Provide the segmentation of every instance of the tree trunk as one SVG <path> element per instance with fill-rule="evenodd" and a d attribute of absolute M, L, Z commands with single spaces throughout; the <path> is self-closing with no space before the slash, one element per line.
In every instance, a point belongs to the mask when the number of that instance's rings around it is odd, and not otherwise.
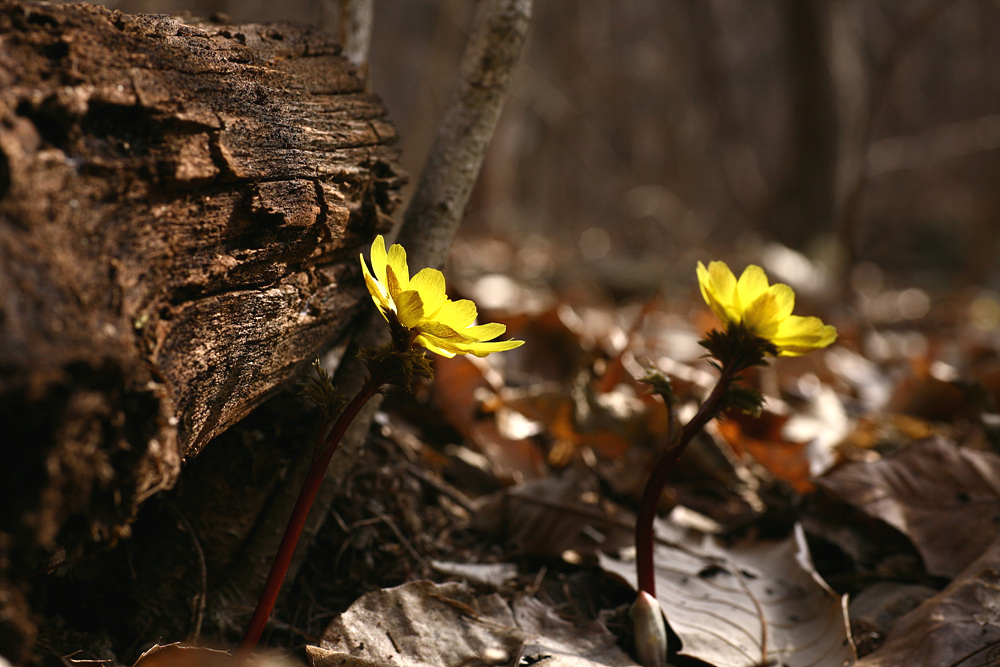
<path fill-rule="evenodd" d="M 837 101 L 830 71 L 829 22 L 832 5 L 822 0 L 784 0 L 778 4 L 784 19 L 791 98 L 791 144 L 783 181 L 777 192 L 768 221 L 768 227 L 780 242 L 799 250 L 806 250 L 811 241 L 833 231 L 836 205 L 836 182 L 840 133 Z"/>
<path fill-rule="evenodd" d="M 0 465 L 0 565 L 21 573 L 58 545 L 71 553 L 91 541 L 109 542 L 124 533 L 140 501 L 177 480 L 181 463 L 301 371 L 304 363 L 347 333 L 365 293 L 357 264 L 358 251 L 385 227 L 403 179 L 396 163 L 395 132 L 382 108 L 327 36 L 296 27 L 191 23 L 165 16 L 120 14 L 94 5 L 38 5 L 0 0 L 0 440 L 3 444 Z"/>

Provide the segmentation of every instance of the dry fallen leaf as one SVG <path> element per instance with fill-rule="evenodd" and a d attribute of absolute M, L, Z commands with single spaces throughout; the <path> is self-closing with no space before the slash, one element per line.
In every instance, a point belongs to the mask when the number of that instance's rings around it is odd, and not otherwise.
<path fill-rule="evenodd" d="M 464 563 L 433 560 L 429 563 L 435 570 L 443 574 L 460 578 L 476 586 L 486 587 L 495 590 L 499 589 L 516 578 L 518 573 L 517 566 L 511 563 Z"/>
<path fill-rule="evenodd" d="M 937 590 L 924 585 L 903 583 L 892 581 L 878 581 L 850 597 L 849 611 L 852 635 L 860 655 L 866 655 L 880 647 L 899 618 L 917 607 L 927 599 L 937 594 Z"/>
<path fill-rule="evenodd" d="M 656 533 L 673 536 L 675 544 L 658 544 L 655 553 L 657 596 L 669 624 L 682 641 L 680 654 L 696 658 L 717 667 L 744 667 L 775 660 L 788 667 L 840 667 L 854 662 L 843 602 L 822 580 L 811 565 L 803 531 L 797 525 L 794 535 L 782 541 L 767 541 L 728 549 L 717 545 L 708 537 L 698 540 L 687 538 L 661 520 Z M 635 586 L 635 563 L 602 556 L 601 566 Z"/>
<path fill-rule="evenodd" d="M 596 667 L 600 665 L 630 667 L 636 664 L 616 646 L 616 638 L 597 622 L 577 625 L 562 619 L 540 601 L 526 596 L 510 605 L 497 594 L 477 595 L 468 585 L 461 583 L 436 584 L 428 581 L 419 581 L 366 594 L 326 628 L 320 646 L 306 647 L 313 667 L 353 666 L 384 667 L 401 664 L 410 667 L 444 667 L 542 663 L 552 667 Z"/>
<path fill-rule="evenodd" d="M 997 664 L 997 657 L 1000 652 L 1000 540 L 997 540 L 943 590 L 897 621 L 883 646 L 857 663 L 856 667 L 979 667 Z"/>
<path fill-rule="evenodd" d="M 581 466 L 571 466 L 558 477 L 530 481 L 494 494 L 485 500 L 477 512 L 473 524 L 475 528 L 517 552 L 534 555 L 558 557 L 566 551 L 573 551 L 579 554 L 591 554 L 599 549 L 614 550 L 632 541 L 632 517 L 601 497 L 599 482 L 591 471 Z"/>
<path fill-rule="evenodd" d="M 900 413 L 932 422 L 953 422 L 958 418 L 968 416 L 975 406 L 971 405 L 965 392 L 960 385 L 939 379 L 930 374 L 925 360 L 920 360 L 920 363 L 914 362 L 914 374 L 902 380 L 897 386 L 886 408 L 889 413 Z"/>
<path fill-rule="evenodd" d="M 895 454 L 876 462 L 848 464 L 817 481 L 818 485 L 868 515 L 886 522 L 908 536 L 922 556 L 927 571 L 934 575 L 952 577 L 981 555 L 993 540 L 1000 521 L 1000 456 L 959 446 L 952 442 L 938 438 L 914 443 Z"/>
<path fill-rule="evenodd" d="M 717 423 L 718 432 L 738 455 L 749 454 L 777 478 L 784 480 L 800 493 L 808 492 L 812 487 L 806 443 L 790 441 L 783 438 L 781 432 L 788 420 L 788 416 L 765 411 L 758 417 L 735 412 Z"/>
<path fill-rule="evenodd" d="M 541 474 L 541 455 L 536 444 L 528 437 L 509 438 L 499 431 L 496 419 L 489 415 L 483 415 L 480 408 L 484 398 L 493 398 L 501 383 L 489 365 L 489 360 L 460 356 L 453 358 L 436 358 L 434 391 L 442 413 L 455 430 L 473 443 L 477 451 L 487 457 L 498 476 L 513 481 L 535 478 Z"/>
<path fill-rule="evenodd" d="M 146 651 L 138 658 L 132 667 L 243 667 L 298 667 L 301 663 L 286 656 L 273 652 L 264 651 L 246 660 L 234 658 L 229 652 L 198 646 L 187 646 L 180 643 L 173 643 L 165 645 L 155 645 Z"/>

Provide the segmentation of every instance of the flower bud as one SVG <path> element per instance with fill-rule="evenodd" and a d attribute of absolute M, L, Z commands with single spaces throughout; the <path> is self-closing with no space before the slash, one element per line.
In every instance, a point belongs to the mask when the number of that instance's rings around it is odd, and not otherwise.
<path fill-rule="evenodd" d="M 632 622 L 637 655 L 643 667 L 664 667 L 667 663 L 667 636 L 665 622 L 661 608 L 656 598 L 641 590 L 629 611 L 629 616 Z"/>

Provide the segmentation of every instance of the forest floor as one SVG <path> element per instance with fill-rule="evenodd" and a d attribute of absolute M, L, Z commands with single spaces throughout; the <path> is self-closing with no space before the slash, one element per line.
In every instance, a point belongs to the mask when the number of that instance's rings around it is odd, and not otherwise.
<path fill-rule="evenodd" d="M 556 287 L 527 250 L 481 241 L 457 246 L 452 271 L 456 293 L 476 300 L 488 321 L 502 321 L 524 347 L 485 358 L 435 359 L 435 378 L 410 394 L 389 393 L 361 459 L 262 641 L 316 665 L 337 664 L 341 652 L 406 665 L 633 665 L 629 620 L 632 523 L 646 476 L 665 440 L 672 413 L 637 379 L 654 366 L 670 378 L 678 401 L 672 414 L 683 421 L 712 387 L 716 376 L 697 341 L 716 324 L 698 291 L 692 259 L 689 276 L 623 293 L 568 278 Z M 764 263 L 772 279 L 797 289 L 797 313 L 817 315 L 838 327 L 839 339 L 831 348 L 798 358 L 782 358 L 744 378 L 768 398 L 760 418 L 734 413 L 711 424 L 684 455 L 662 498 L 657 557 L 659 596 L 671 629 L 670 660 L 673 665 L 841 665 L 861 657 L 860 665 L 986 665 L 1000 653 L 1000 396 L 1000 294 L 976 287 L 935 294 L 889 280 L 871 267 L 855 274 L 853 302 L 846 306 L 820 269 L 783 250 Z M 92 650 L 59 658 L 64 665 L 116 663 Z"/>

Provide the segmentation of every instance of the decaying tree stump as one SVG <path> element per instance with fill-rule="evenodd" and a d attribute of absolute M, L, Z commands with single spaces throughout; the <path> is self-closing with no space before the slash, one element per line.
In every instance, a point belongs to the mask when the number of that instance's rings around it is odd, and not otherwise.
<path fill-rule="evenodd" d="M 382 108 L 325 35 L 290 26 L 191 24 L 166 16 L 131 16 L 88 5 L 44 5 L 0 0 L 0 490 L 0 568 L 16 572 L 58 545 L 71 551 L 86 542 L 114 540 L 145 497 L 176 482 L 182 462 L 302 370 L 303 363 L 347 333 L 364 293 L 357 264 L 358 251 L 385 223 L 403 179 L 396 164 L 395 133 Z"/>

